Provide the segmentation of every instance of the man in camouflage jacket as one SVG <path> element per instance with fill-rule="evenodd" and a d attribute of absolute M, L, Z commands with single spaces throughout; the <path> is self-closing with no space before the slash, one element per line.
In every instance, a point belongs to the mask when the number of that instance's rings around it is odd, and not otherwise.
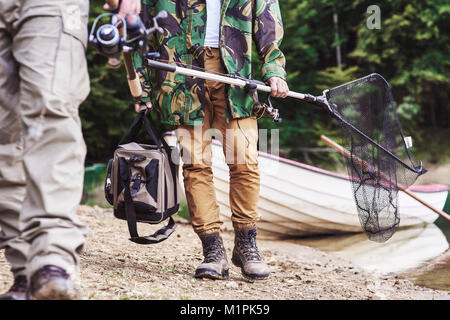
<path fill-rule="evenodd" d="M 229 196 L 232 220 L 235 231 L 235 246 L 232 259 L 233 263 L 241 268 L 244 275 L 253 279 L 266 279 L 269 275 L 269 270 L 256 246 L 256 223 L 260 217 L 257 211 L 259 191 L 259 176 L 257 158 L 257 144 L 258 138 L 257 121 L 252 112 L 255 96 L 244 89 L 212 81 L 195 78 L 160 70 L 145 70 L 139 56 L 135 54 L 135 64 L 140 75 L 143 91 L 142 102 L 151 107 L 152 100 L 160 114 L 162 123 L 176 126 L 178 138 L 182 148 L 184 185 L 192 224 L 202 242 L 205 259 L 196 271 L 196 276 L 223 279 L 228 277 L 228 262 L 219 232 L 221 224 L 211 169 L 211 136 L 221 141 L 230 173 L 230 189 Z M 168 17 L 158 22 L 164 33 L 150 36 L 152 49 L 160 53 L 160 60 L 181 66 L 221 73 L 225 73 L 248 79 L 252 79 L 252 39 L 262 64 L 262 79 L 272 87 L 272 97 L 286 97 L 288 89 L 285 79 L 285 58 L 279 47 L 283 34 L 283 29 L 278 0 L 143 0 L 143 11 L 144 21 L 162 10 L 168 11 Z M 207 27 L 207 4 L 217 6 L 220 10 L 218 46 L 214 47 L 205 46 L 205 35 Z M 151 72 L 155 73 L 153 78 L 149 76 Z"/>

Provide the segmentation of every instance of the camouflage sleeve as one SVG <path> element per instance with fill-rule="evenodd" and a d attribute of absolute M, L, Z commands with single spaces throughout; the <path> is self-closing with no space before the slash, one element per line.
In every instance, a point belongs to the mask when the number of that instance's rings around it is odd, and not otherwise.
<path fill-rule="evenodd" d="M 152 93 L 151 70 L 147 70 L 143 63 L 142 58 L 136 51 L 134 54 L 134 65 L 142 87 L 142 93 L 141 102 L 151 102 L 152 97 Z M 147 15 L 148 19 L 151 19 L 154 15 L 155 8 L 154 7 L 154 0 L 142 0 L 143 8 L 148 10 L 142 14 Z M 156 42 L 154 34 L 150 34 L 148 39 L 149 43 L 149 51 L 156 51 Z"/>
<path fill-rule="evenodd" d="M 255 2 L 254 8 L 253 37 L 260 58 L 263 64 L 261 72 L 262 70 L 263 81 L 267 81 L 271 77 L 275 76 L 286 79 L 285 64 L 285 57 L 279 48 L 283 37 L 284 32 L 278 0 L 254 0 Z"/>

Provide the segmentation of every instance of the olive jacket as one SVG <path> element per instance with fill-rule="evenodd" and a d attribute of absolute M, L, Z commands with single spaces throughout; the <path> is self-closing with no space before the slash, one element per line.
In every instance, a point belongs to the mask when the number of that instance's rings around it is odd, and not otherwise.
<path fill-rule="evenodd" d="M 286 79 L 285 66 L 285 58 L 279 47 L 283 36 L 283 28 L 278 0 L 221 0 L 221 10 L 219 48 L 225 70 L 229 74 L 249 79 L 252 79 L 252 41 L 254 41 L 256 51 L 262 63 L 262 82 L 274 76 Z M 204 52 L 203 47 L 206 28 L 206 0 L 143 0 L 144 16 L 153 17 L 157 12 L 164 10 L 168 12 L 168 17 L 157 22 L 165 33 L 152 35 L 150 41 L 153 50 L 159 52 L 161 61 L 194 68 L 204 68 Z M 162 123 L 173 125 L 187 124 L 192 125 L 203 122 L 205 101 L 205 80 L 165 71 L 157 70 L 151 71 L 143 67 L 142 59 L 136 54 L 134 59 L 143 90 L 142 102 L 152 101 L 161 114 Z M 227 86 L 228 118 L 251 117 L 254 98 L 247 90 L 234 86 Z"/>

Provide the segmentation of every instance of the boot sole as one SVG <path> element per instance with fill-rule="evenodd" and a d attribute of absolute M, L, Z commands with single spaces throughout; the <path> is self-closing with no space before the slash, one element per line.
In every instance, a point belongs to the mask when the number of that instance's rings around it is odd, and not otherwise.
<path fill-rule="evenodd" d="M 249 274 L 245 272 L 243 265 L 240 259 L 237 258 L 233 255 L 231 260 L 232 262 L 235 266 L 240 268 L 241 270 L 242 275 L 249 280 L 264 280 L 268 278 L 270 274 L 271 273 L 263 274 Z"/>
<path fill-rule="evenodd" d="M 68 288 L 62 289 L 61 286 L 51 282 L 49 282 L 34 293 L 29 295 L 29 300 L 80 300 L 81 296 L 77 290 L 73 288 Z"/>
<path fill-rule="evenodd" d="M 0 301 L 5 300 L 11 301 L 14 300 L 26 300 L 26 296 L 21 297 L 14 295 L 2 295 L 4 296 L 0 296 Z"/>
<path fill-rule="evenodd" d="M 222 273 L 220 274 L 213 270 L 209 269 L 197 269 L 195 274 L 195 278 L 207 278 L 215 280 L 224 280 L 229 278 L 229 270 L 227 269 L 222 271 Z"/>

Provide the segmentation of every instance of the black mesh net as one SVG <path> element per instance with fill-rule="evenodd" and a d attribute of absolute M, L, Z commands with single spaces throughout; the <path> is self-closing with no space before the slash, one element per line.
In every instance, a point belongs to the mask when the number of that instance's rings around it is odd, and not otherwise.
<path fill-rule="evenodd" d="M 345 158 L 348 171 L 351 177 L 352 187 L 360 222 L 369 239 L 378 242 L 383 242 L 387 240 L 393 235 L 400 223 L 398 196 L 399 189 L 405 188 L 414 183 L 418 176 L 426 171 L 418 165 L 407 147 L 395 109 L 394 103 L 389 85 L 383 77 L 377 74 L 372 74 L 365 77 L 332 89 L 328 90 L 327 97 L 334 115 L 340 119 L 343 132 L 343 146 L 348 152 Z"/>

